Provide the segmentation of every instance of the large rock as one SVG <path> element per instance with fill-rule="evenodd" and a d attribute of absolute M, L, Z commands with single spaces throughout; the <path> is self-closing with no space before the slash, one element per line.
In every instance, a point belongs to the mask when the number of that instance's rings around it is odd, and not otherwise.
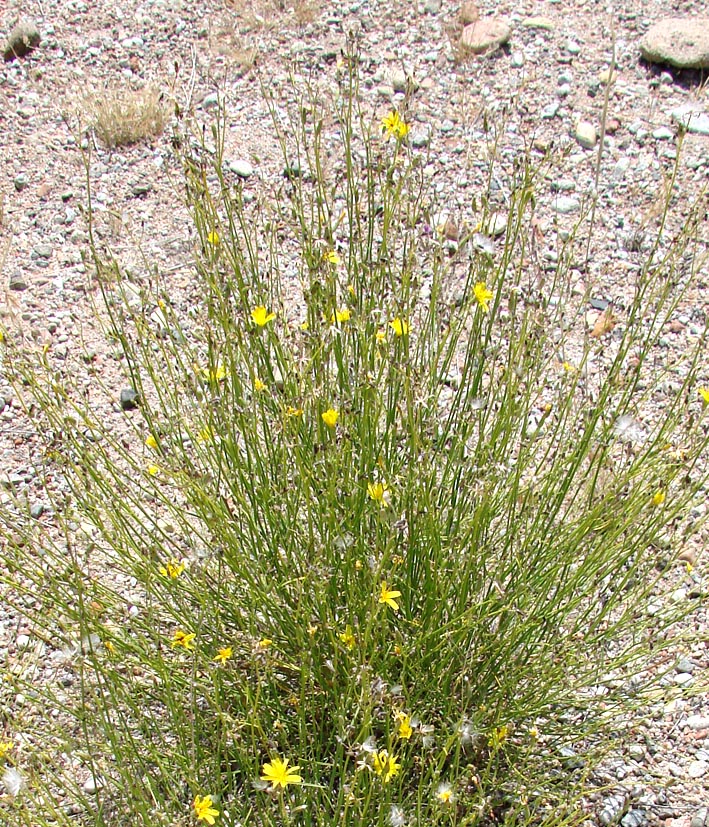
<path fill-rule="evenodd" d="M 696 18 L 668 18 L 653 25 L 648 31 L 640 43 L 641 55 L 650 62 L 667 64 L 681 68 L 709 68 L 709 17 Z"/>
<path fill-rule="evenodd" d="M 3 57 L 6 62 L 11 61 L 17 57 L 23 57 L 39 45 L 41 38 L 36 25 L 31 20 L 20 20 L 11 32 L 9 36 L 3 51 Z"/>
<path fill-rule="evenodd" d="M 462 33 L 460 44 L 463 49 L 474 54 L 482 54 L 495 49 L 507 42 L 511 35 L 510 26 L 503 20 L 499 18 L 485 18 L 465 26 Z"/>

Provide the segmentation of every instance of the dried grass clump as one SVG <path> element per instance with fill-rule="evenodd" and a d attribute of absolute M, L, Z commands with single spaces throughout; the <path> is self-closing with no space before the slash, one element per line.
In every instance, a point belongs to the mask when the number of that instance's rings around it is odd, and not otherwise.
<path fill-rule="evenodd" d="M 137 90 L 128 88 L 106 90 L 90 97 L 87 102 L 87 108 L 91 123 L 99 139 L 110 148 L 126 146 L 150 139 L 162 133 L 167 119 L 167 110 L 160 91 L 152 86 Z"/>

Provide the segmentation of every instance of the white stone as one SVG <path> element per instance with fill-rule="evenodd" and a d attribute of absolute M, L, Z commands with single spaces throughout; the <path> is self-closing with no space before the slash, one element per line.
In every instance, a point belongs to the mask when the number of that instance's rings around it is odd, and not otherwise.
<path fill-rule="evenodd" d="M 228 162 L 230 170 L 240 177 L 245 179 L 250 178 L 254 171 L 253 167 L 247 160 L 240 159 Z"/>
<path fill-rule="evenodd" d="M 597 138 L 597 132 L 595 126 L 589 122 L 581 120 L 578 123 L 575 130 L 574 136 L 579 145 L 587 149 L 592 149 L 596 146 Z"/>
<path fill-rule="evenodd" d="M 690 763 L 687 771 L 690 778 L 696 779 L 704 776 L 709 768 L 709 762 L 698 760 Z"/>

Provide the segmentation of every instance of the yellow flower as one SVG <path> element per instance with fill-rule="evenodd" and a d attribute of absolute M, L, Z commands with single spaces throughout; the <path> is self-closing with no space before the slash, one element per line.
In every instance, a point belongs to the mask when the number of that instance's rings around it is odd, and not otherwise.
<path fill-rule="evenodd" d="M 265 649 L 271 646 L 273 642 L 270 638 L 264 638 L 259 641 L 259 647 L 263 649 Z"/>
<path fill-rule="evenodd" d="M 5 338 L 4 332 L 0 329 L 0 344 L 4 342 Z"/>
<path fill-rule="evenodd" d="M 13 742 L 7 741 L 0 741 L 0 761 L 4 760 L 4 759 L 8 753 L 14 746 Z"/>
<path fill-rule="evenodd" d="M 393 329 L 396 336 L 400 337 L 408 334 L 410 328 L 409 323 L 405 320 L 401 319 L 397 317 L 389 322 L 390 326 Z"/>
<path fill-rule="evenodd" d="M 488 739 L 488 745 L 493 748 L 499 748 L 506 739 L 509 732 L 509 728 L 507 724 L 505 724 L 495 728 Z"/>
<path fill-rule="evenodd" d="M 383 507 L 389 505 L 391 495 L 389 487 L 384 482 L 375 482 L 371 483 L 368 483 L 367 489 L 369 498 L 377 502 Z"/>
<path fill-rule="evenodd" d="M 441 803 L 446 804 L 451 803 L 455 798 L 452 786 L 448 783 L 442 782 L 437 788 L 435 795 L 436 797 Z"/>
<path fill-rule="evenodd" d="M 226 369 L 224 365 L 220 364 L 214 369 L 206 368 L 201 368 L 201 374 L 204 379 L 210 382 L 218 382 L 223 381 L 226 377 Z"/>
<path fill-rule="evenodd" d="M 395 756 L 389 754 L 387 750 L 382 750 L 373 754 L 373 763 L 374 769 L 378 776 L 383 777 L 384 783 L 388 783 L 392 778 L 398 774 L 401 765 L 396 760 Z"/>
<path fill-rule="evenodd" d="M 489 302 L 493 297 L 493 293 L 489 290 L 484 282 L 477 282 L 474 287 L 474 294 L 477 301 L 485 314 L 489 311 Z"/>
<path fill-rule="evenodd" d="M 151 464 L 147 466 L 147 472 L 150 476 L 154 476 L 158 474 L 160 470 L 159 466 L 152 464 Z"/>
<path fill-rule="evenodd" d="M 276 314 L 272 312 L 269 312 L 265 306 L 256 306 L 251 312 L 251 317 L 255 324 L 261 327 L 263 327 L 271 321 L 276 318 Z"/>
<path fill-rule="evenodd" d="M 662 505 L 665 501 L 666 497 L 666 492 L 660 488 L 653 496 L 652 499 L 653 505 L 658 506 Z"/>
<path fill-rule="evenodd" d="M 399 611 L 399 605 L 394 598 L 401 597 L 401 591 L 389 589 L 388 585 L 386 581 L 382 581 L 380 588 L 380 594 L 378 600 L 379 604 L 385 604 L 389 606 L 395 611 Z"/>
<path fill-rule="evenodd" d="M 261 392 L 265 390 L 267 386 L 264 382 L 257 377 L 255 377 L 253 383 L 254 390 L 257 392 Z"/>
<path fill-rule="evenodd" d="M 213 230 L 207 235 L 207 241 L 214 246 L 218 246 L 220 243 L 220 237 L 217 231 Z"/>
<path fill-rule="evenodd" d="M 145 445 L 150 448 L 154 450 L 158 449 L 158 444 L 156 438 L 150 433 L 145 440 Z"/>
<path fill-rule="evenodd" d="M 263 765 L 261 779 L 270 783 L 273 790 L 276 790 L 279 786 L 284 790 L 288 784 L 302 784 L 302 777 L 296 773 L 301 768 L 297 766 L 288 768 L 289 758 L 282 760 L 277 757 Z"/>
<path fill-rule="evenodd" d="M 216 437 L 216 434 L 214 430 L 211 426 L 205 426 L 199 433 L 197 437 L 197 441 L 203 443 L 210 441 L 214 441 Z"/>
<path fill-rule="evenodd" d="M 395 716 L 398 726 L 397 734 L 399 738 L 406 740 L 410 739 L 413 732 L 411 725 L 411 720 L 409 716 L 402 712 L 397 712 Z"/>
<path fill-rule="evenodd" d="M 339 414 L 337 410 L 330 408 L 322 414 L 322 420 L 328 427 L 333 428 L 335 427 L 338 420 Z"/>
<path fill-rule="evenodd" d="M 182 647 L 187 650 L 192 650 L 193 646 L 192 644 L 196 636 L 196 633 L 187 633 L 179 629 L 174 632 L 171 643 L 172 648 Z"/>
<path fill-rule="evenodd" d="M 184 570 L 185 566 L 177 560 L 171 560 L 163 566 L 160 566 L 159 571 L 163 576 L 173 579 L 177 579 Z"/>
<path fill-rule="evenodd" d="M 218 662 L 223 665 L 229 659 L 233 656 L 233 648 L 229 646 L 218 649 L 216 657 L 214 659 L 215 662 Z"/>
<path fill-rule="evenodd" d="M 703 387 L 698 389 L 698 392 L 702 399 L 705 404 L 709 404 L 709 388 Z"/>
<path fill-rule="evenodd" d="M 394 110 L 382 119 L 381 123 L 387 139 L 393 136 L 398 139 L 402 139 L 409 133 L 409 126 L 405 123 L 396 110 Z"/>
<path fill-rule="evenodd" d="M 286 410 L 286 416 L 290 418 L 302 416 L 303 412 L 302 408 L 297 408 L 292 406 L 288 406 Z"/>
<path fill-rule="evenodd" d="M 209 794 L 202 797 L 198 796 L 197 795 L 193 803 L 193 807 L 197 821 L 204 821 L 210 825 L 215 825 L 215 818 L 219 815 L 219 811 L 213 807 L 212 797 Z"/>
<path fill-rule="evenodd" d="M 324 260 L 334 265 L 338 265 L 341 263 L 341 259 L 337 252 L 333 250 L 328 250 L 323 256 L 323 260 Z"/>
<path fill-rule="evenodd" d="M 386 341 L 386 333 L 384 329 L 379 329 L 376 333 L 376 343 L 381 344 Z"/>
<path fill-rule="evenodd" d="M 344 644 L 347 649 L 351 651 L 354 647 L 356 643 L 356 639 L 353 633 L 352 627 L 348 624 L 343 632 L 338 635 L 340 641 Z"/>
<path fill-rule="evenodd" d="M 351 319 L 351 311 L 346 307 L 344 308 L 336 309 L 334 314 L 331 315 L 330 320 L 330 324 L 334 324 L 336 322 L 341 324 L 346 322 Z"/>

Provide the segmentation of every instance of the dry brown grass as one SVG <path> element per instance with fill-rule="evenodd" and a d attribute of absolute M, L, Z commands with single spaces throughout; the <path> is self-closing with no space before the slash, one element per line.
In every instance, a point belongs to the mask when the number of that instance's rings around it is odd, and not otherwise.
<path fill-rule="evenodd" d="M 101 142 L 111 148 L 130 145 L 151 139 L 162 133 L 168 118 L 168 109 L 159 90 L 153 86 L 142 89 L 120 88 L 113 87 L 89 96 L 85 102 L 85 108 L 91 124 Z"/>

